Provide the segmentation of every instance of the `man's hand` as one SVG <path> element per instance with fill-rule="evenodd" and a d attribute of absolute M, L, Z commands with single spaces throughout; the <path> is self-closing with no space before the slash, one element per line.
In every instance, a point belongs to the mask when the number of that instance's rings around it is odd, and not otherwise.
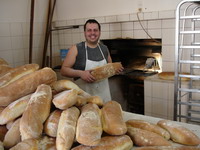
<path fill-rule="evenodd" d="M 81 79 L 89 83 L 91 83 L 95 81 L 95 78 L 91 75 L 91 71 L 90 70 L 86 70 L 82 72 L 80 78 L 81 76 Z"/>

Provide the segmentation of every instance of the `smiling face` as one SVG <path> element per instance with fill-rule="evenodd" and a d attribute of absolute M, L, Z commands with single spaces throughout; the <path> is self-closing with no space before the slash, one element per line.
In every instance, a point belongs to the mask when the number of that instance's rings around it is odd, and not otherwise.
<path fill-rule="evenodd" d="M 100 30 L 98 26 L 98 24 L 94 23 L 88 23 L 87 22 L 86 27 L 84 32 L 86 40 L 89 45 L 95 45 L 97 44 L 100 37 Z"/>

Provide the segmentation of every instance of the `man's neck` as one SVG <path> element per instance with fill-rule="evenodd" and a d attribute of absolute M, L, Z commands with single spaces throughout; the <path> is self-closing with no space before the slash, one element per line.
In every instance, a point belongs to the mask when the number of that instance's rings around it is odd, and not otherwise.
<path fill-rule="evenodd" d="M 98 42 L 96 43 L 90 43 L 86 41 L 87 46 L 91 48 L 96 48 L 98 44 Z"/>

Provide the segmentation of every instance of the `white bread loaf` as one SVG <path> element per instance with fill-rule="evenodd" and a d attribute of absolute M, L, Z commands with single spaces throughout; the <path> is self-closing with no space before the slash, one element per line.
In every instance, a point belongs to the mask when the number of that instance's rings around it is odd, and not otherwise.
<path fill-rule="evenodd" d="M 7 61 L 2 58 L 0 58 L 0 65 L 9 65 Z"/>
<path fill-rule="evenodd" d="M 158 134 L 162 136 L 166 139 L 168 140 L 170 139 L 170 135 L 168 131 L 155 124 L 142 120 L 131 119 L 131 120 L 126 121 L 126 125 L 129 126 L 142 129 L 145 130 L 147 130 Z"/>
<path fill-rule="evenodd" d="M 78 94 L 80 94 L 84 92 L 83 90 L 78 87 L 78 85 L 77 85 L 73 82 L 69 80 L 66 80 L 62 79 L 64 80 L 59 80 L 51 84 L 52 90 L 54 93 L 58 93 L 62 91 L 74 89 L 78 91 Z"/>
<path fill-rule="evenodd" d="M 81 114 L 78 120 L 77 125 L 76 136 L 76 140 L 80 143 L 84 145 L 91 146 L 93 146 L 97 145 L 100 141 L 102 133 L 102 125 L 101 121 L 100 110 L 96 104 L 89 103 L 89 104 L 84 105 L 81 110 Z"/>
<path fill-rule="evenodd" d="M 19 128 L 20 122 L 20 118 L 16 120 L 15 121 L 11 127 L 6 134 L 4 139 L 3 142 L 4 147 L 8 149 L 9 148 L 13 147 L 14 146 L 21 141 L 21 138 Z"/>
<path fill-rule="evenodd" d="M 0 88 L 0 106 L 6 106 L 8 105 L 19 98 L 34 92 L 40 84 L 50 84 L 55 81 L 57 80 L 57 76 L 55 72 L 50 68 L 44 68 L 39 70 L 24 76 L 15 81 L 4 87 Z"/>
<path fill-rule="evenodd" d="M 7 85 L 22 77 L 23 76 L 33 72 L 39 69 L 39 65 L 37 64 L 28 64 L 14 68 L 3 76 L 1 77 L 0 78 L 0 87 L 6 86 Z"/>
<path fill-rule="evenodd" d="M 5 125 L 1 125 L 3 126 L 0 126 L 0 141 L 3 141 L 6 133 L 7 133 L 8 130 Z"/>
<path fill-rule="evenodd" d="M 117 62 L 113 63 L 109 63 L 105 65 L 98 67 L 97 67 L 93 69 L 92 69 L 91 73 L 95 78 L 96 82 L 100 81 L 106 78 L 108 78 L 115 75 L 120 68 L 122 68 L 122 64 L 120 62 Z"/>
<path fill-rule="evenodd" d="M 167 130 L 170 134 L 171 139 L 175 142 L 186 145 L 199 145 L 200 143 L 200 138 L 194 133 L 190 130 L 172 121 L 168 120 L 159 120 L 157 124 L 161 127 Z"/>
<path fill-rule="evenodd" d="M 139 147 L 134 149 L 135 150 L 200 150 L 200 148 L 199 147 L 189 146 L 147 146 L 143 147 Z"/>
<path fill-rule="evenodd" d="M 66 109 L 76 104 L 77 100 L 77 94 L 78 94 L 77 90 L 72 89 L 70 90 L 63 91 L 55 95 L 54 94 L 53 103 L 56 107 L 57 108 L 61 109 L 62 110 Z"/>
<path fill-rule="evenodd" d="M 91 147 L 82 145 L 76 147 L 71 150 L 129 150 L 133 147 L 133 143 L 129 136 L 125 135 L 121 135 L 123 136 L 108 136 L 102 137 L 102 138 L 99 144 L 96 146 Z"/>
<path fill-rule="evenodd" d="M 103 131 L 111 135 L 122 135 L 126 133 L 127 132 L 127 128 L 125 123 L 123 119 L 121 106 L 118 102 L 114 101 L 109 101 L 105 103 L 102 109 L 102 117 Z"/>
<path fill-rule="evenodd" d="M 33 93 L 25 110 L 21 118 L 20 125 L 20 132 L 23 140 L 31 138 L 38 138 L 41 136 L 43 129 L 43 124 L 49 115 L 50 114 L 50 110 L 52 98 L 52 91 L 50 86 L 48 85 L 42 84 L 40 85 L 39 85 L 35 93 Z"/>
<path fill-rule="evenodd" d="M 57 109 L 53 111 L 49 116 L 46 121 L 44 125 L 44 133 L 51 137 L 56 137 L 57 133 L 58 125 L 59 121 L 62 111 Z"/>
<path fill-rule="evenodd" d="M 157 134 L 156 133 L 141 129 L 132 127 L 128 127 L 128 129 L 127 133 L 131 138 L 134 144 L 138 146 L 169 146 L 171 145 L 169 141 L 168 141 L 164 138 L 161 136 Z"/>
<path fill-rule="evenodd" d="M 71 107 L 63 111 L 60 118 L 57 133 L 56 142 L 56 146 L 57 150 L 70 150 L 74 141 L 76 132 L 76 127 L 78 118 L 80 114 L 80 113 L 79 109 L 75 107 Z"/>
<path fill-rule="evenodd" d="M 19 143 L 10 149 L 11 150 L 56 150 L 55 144 L 55 140 L 54 138 L 50 138 L 46 136 L 43 137 L 38 139 L 27 139 Z"/>
<path fill-rule="evenodd" d="M 11 121 L 22 115 L 22 114 L 24 111 L 28 103 L 31 96 L 31 94 L 28 95 L 23 97 L 13 102 L 6 107 L 0 114 L 0 125 L 2 125 L 6 124 Z"/>

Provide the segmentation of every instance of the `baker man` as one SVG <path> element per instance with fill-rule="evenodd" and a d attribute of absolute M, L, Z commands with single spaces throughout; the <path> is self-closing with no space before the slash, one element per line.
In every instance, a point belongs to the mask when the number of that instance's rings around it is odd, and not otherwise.
<path fill-rule="evenodd" d="M 91 75 L 91 69 L 96 68 L 94 67 L 102 66 L 108 63 L 112 63 L 112 60 L 107 47 L 101 43 L 99 43 L 99 39 L 101 34 L 101 27 L 99 23 L 95 20 L 94 19 L 91 19 L 87 20 L 84 26 L 84 34 L 86 41 L 77 44 L 72 46 L 69 50 L 65 59 L 62 65 L 61 71 L 61 75 L 68 77 L 74 78 L 75 79 L 75 83 L 82 89 L 88 93 L 92 95 L 96 95 L 101 97 L 102 98 L 104 102 L 111 100 L 110 88 L 109 87 L 108 79 L 105 79 L 99 82 L 95 82 L 95 78 Z M 123 69 L 123 67 L 118 70 L 120 73 Z"/>

